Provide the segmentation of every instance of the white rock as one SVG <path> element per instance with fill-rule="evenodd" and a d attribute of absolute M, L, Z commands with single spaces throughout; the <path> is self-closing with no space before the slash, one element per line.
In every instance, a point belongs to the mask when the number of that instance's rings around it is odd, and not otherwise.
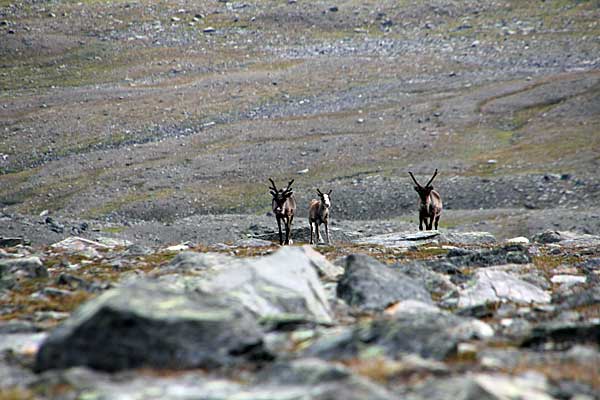
<path fill-rule="evenodd" d="M 430 304 L 425 303 L 417 300 L 403 300 L 387 308 L 384 313 L 388 315 L 412 314 L 429 313 L 438 313 L 443 312 L 437 306 Z"/>
<path fill-rule="evenodd" d="M 513 244 L 529 244 L 530 242 L 528 238 L 521 236 L 517 237 L 511 238 L 505 241 L 508 243 Z"/>
<path fill-rule="evenodd" d="M 515 276 L 507 272 L 489 269 L 477 271 L 474 279 L 470 282 L 470 286 L 460 292 L 458 307 L 461 308 L 484 304 L 488 302 L 510 301 L 521 304 L 540 303 L 550 303 L 552 297 L 540 288 L 522 280 Z"/>
<path fill-rule="evenodd" d="M 555 275 L 551 278 L 551 282 L 555 283 L 564 284 L 572 284 L 585 283 L 587 279 L 588 278 L 584 276 L 570 275 Z"/>

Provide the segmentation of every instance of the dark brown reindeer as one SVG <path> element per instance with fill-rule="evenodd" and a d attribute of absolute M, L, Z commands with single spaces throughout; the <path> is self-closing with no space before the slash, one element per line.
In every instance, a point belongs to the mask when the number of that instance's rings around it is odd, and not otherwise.
<path fill-rule="evenodd" d="M 291 186 L 294 181 L 294 178 L 290 181 L 285 189 L 277 189 L 273 180 L 269 178 L 272 186 L 269 188 L 272 196 L 272 209 L 277 220 L 279 233 L 280 245 L 286 244 L 288 245 L 293 243 L 291 236 L 292 220 L 293 222 L 294 215 L 296 208 L 296 203 Z M 286 233 L 285 243 L 282 234 L 281 224 L 282 219 L 285 225 Z"/>
<path fill-rule="evenodd" d="M 414 188 L 417 192 L 420 198 L 419 207 L 419 229 L 423 231 L 423 223 L 424 221 L 426 230 L 431 230 L 435 221 L 435 228 L 437 231 L 439 221 L 443 206 L 440 194 L 434 190 L 431 184 L 438 172 L 437 168 L 432 177 L 425 186 L 421 186 L 410 171 L 408 172 L 416 185 Z"/>
<path fill-rule="evenodd" d="M 330 196 L 332 192 L 332 190 L 325 194 L 318 189 L 317 190 L 320 200 L 313 199 L 310 203 L 309 208 L 310 241 L 310 244 L 314 244 L 313 239 L 313 224 L 316 235 L 316 243 L 319 243 L 320 237 L 319 227 L 322 222 L 325 226 L 325 229 L 327 244 L 330 244 L 330 240 L 328 228 L 328 223 L 331 204 Z"/>

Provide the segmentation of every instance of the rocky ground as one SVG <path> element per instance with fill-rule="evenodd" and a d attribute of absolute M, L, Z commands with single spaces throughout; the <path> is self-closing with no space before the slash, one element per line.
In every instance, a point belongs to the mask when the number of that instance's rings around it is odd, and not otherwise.
<path fill-rule="evenodd" d="M 600 236 L 546 230 L 532 238 L 500 242 L 486 232 L 409 232 L 379 234 L 334 246 L 275 246 L 268 240 L 252 238 L 231 245 L 150 247 L 104 238 L 94 241 L 74 236 L 39 249 L 4 240 L 0 255 L 0 398 L 13 399 L 397 399 L 597 399 L 600 388 Z"/>
<path fill-rule="evenodd" d="M 61 398 L 254 399 L 479 398 L 596 398 L 600 385 L 598 268 L 600 224 L 600 7 L 597 1 L 451 1 L 343 0 L 77 1 L 0 0 L 0 399 Z M 332 247 L 277 249 L 267 178 L 282 184 L 292 178 L 299 207 L 293 233 L 296 245 L 308 242 L 307 204 L 317 189 L 332 190 Z M 419 234 L 415 194 L 408 170 L 424 182 L 437 167 L 440 172 L 434 183 L 445 203 L 439 232 Z M 505 240 L 520 236 L 530 239 L 511 244 Z"/>

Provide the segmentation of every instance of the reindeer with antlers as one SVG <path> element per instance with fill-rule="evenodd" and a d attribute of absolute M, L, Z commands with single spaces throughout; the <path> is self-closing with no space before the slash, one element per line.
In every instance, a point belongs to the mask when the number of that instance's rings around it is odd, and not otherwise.
<path fill-rule="evenodd" d="M 437 168 L 432 177 L 425 186 L 421 186 L 415 178 L 413 174 L 409 170 L 409 175 L 410 175 L 415 184 L 414 188 L 417 192 L 420 198 L 419 205 L 419 229 L 423 231 L 423 223 L 425 223 L 426 230 L 431 230 L 434 223 L 435 223 L 435 230 L 437 230 L 439 221 L 443 206 L 441 196 L 437 191 L 433 190 L 433 186 L 431 184 L 438 172 Z"/>
<path fill-rule="evenodd" d="M 317 244 L 320 240 L 319 226 L 322 222 L 325 226 L 326 240 L 328 245 L 330 242 L 328 227 L 328 222 L 331 203 L 330 197 L 332 190 L 325 194 L 323 193 L 317 188 L 317 192 L 319 196 L 320 200 L 313 199 L 310 203 L 309 208 L 310 241 L 310 244 L 313 244 L 313 224 L 316 234 L 316 242 Z"/>
<path fill-rule="evenodd" d="M 272 209 L 277 220 L 280 241 L 280 245 L 286 244 L 289 245 L 293 243 L 291 236 L 291 229 L 295 211 L 296 209 L 296 203 L 291 186 L 294 181 L 294 178 L 290 181 L 285 189 L 277 189 L 277 188 L 273 180 L 269 178 L 272 186 L 269 188 L 272 196 Z M 282 232 L 281 225 L 282 219 L 284 223 L 286 231 L 286 238 L 284 243 Z"/>

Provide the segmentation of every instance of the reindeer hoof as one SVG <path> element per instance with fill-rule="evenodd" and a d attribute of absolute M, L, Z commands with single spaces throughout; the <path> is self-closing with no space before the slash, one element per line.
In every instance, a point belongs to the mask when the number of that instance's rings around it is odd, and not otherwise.
<path fill-rule="evenodd" d="M 293 241 L 291 238 L 288 243 L 290 245 L 294 244 L 293 243 Z"/>

